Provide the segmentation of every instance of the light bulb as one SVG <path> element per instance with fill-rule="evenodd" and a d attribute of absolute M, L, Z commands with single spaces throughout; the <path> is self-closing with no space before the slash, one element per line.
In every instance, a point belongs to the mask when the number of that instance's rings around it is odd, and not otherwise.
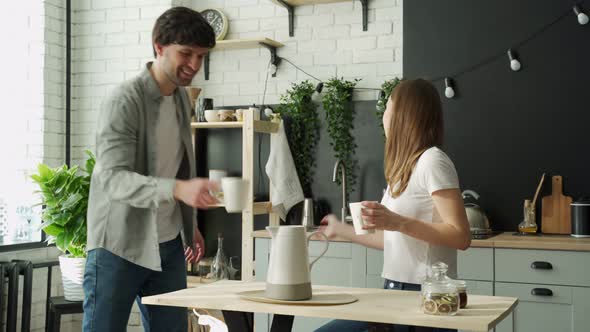
<path fill-rule="evenodd" d="M 454 91 L 452 82 L 450 78 L 445 78 L 445 87 L 446 85 L 445 92 L 445 96 L 450 99 L 451 97 L 452 99 L 455 95 L 455 91 Z"/>
<path fill-rule="evenodd" d="M 273 110 L 269 107 L 267 107 L 266 109 L 265 107 L 264 113 L 266 116 L 266 117 L 270 118 L 273 114 Z"/>
<path fill-rule="evenodd" d="M 451 87 L 447 87 L 445 90 L 445 96 L 448 98 L 453 98 L 455 94 L 454 89 Z"/>
<path fill-rule="evenodd" d="M 275 75 L 276 75 L 278 67 L 277 69 L 277 66 L 275 64 L 271 64 L 269 68 L 270 74 L 274 76 Z"/>
<path fill-rule="evenodd" d="M 510 61 L 510 66 L 513 71 L 517 71 L 521 69 L 521 64 L 518 60 L 514 59 Z"/>
<path fill-rule="evenodd" d="M 522 66 L 519 60 L 518 61 L 516 53 L 512 50 L 512 49 L 508 49 L 507 54 L 510 61 L 510 68 L 514 71 L 518 71 L 520 70 Z"/>
<path fill-rule="evenodd" d="M 587 24 L 590 20 L 588 16 L 582 11 L 578 5 L 573 6 L 573 10 L 577 17 L 578 21 L 580 25 L 583 25 Z"/>

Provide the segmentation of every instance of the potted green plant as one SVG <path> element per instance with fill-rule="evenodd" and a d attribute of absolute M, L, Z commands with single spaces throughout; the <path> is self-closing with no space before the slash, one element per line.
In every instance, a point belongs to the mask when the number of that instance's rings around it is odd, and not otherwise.
<path fill-rule="evenodd" d="M 36 192 L 40 194 L 41 200 L 40 204 L 44 205 L 41 228 L 47 235 L 47 244 L 54 244 L 64 254 L 59 256 L 65 299 L 72 301 L 78 301 L 83 300 L 82 283 L 86 258 L 87 228 L 86 217 L 91 176 L 95 163 L 95 157 L 90 151 L 86 151 L 88 158 L 84 169 L 80 170 L 77 165 L 70 167 L 64 165 L 53 169 L 45 164 L 38 164 L 38 173 L 31 175 L 31 179 L 40 187 Z"/>
<path fill-rule="evenodd" d="M 301 183 L 304 194 L 307 198 L 311 196 L 311 184 L 313 180 L 315 163 L 315 154 L 319 138 L 320 122 L 316 104 L 312 101 L 311 97 L 316 88 L 307 80 L 300 83 L 293 83 L 291 89 L 281 96 L 281 103 L 276 110 L 284 119 L 286 116 L 290 117 L 288 137 L 297 173 Z"/>
<path fill-rule="evenodd" d="M 386 109 L 386 104 L 392 92 L 395 88 L 403 79 L 395 77 L 395 78 L 385 81 L 381 86 L 381 92 L 378 100 L 376 106 L 377 111 L 376 113 L 380 127 L 383 129 L 383 124 L 382 119 Z"/>
<path fill-rule="evenodd" d="M 357 146 L 351 131 L 354 127 L 354 109 L 352 105 L 352 91 L 360 79 L 349 81 L 342 78 L 333 78 L 326 83 L 322 100 L 323 107 L 326 113 L 326 117 L 328 133 L 330 137 L 330 145 L 333 149 L 337 160 L 341 160 L 345 166 L 346 174 L 346 201 L 349 201 L 349 196 L 353 189 L 356 183 L 358 163 L 355 157 L 355 150 Z M 337 183 L 341 185 L 340 176 L 337 176 Z"/>

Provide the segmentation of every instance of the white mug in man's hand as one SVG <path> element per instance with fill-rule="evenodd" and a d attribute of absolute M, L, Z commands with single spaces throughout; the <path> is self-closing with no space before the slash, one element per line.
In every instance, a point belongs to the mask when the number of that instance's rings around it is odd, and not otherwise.
<path fill-rule="evenodd" d="M 224 198 L 224 202 L 226 211 L 230 213 L 234 213 L 241 212 L 245 208 L 247 203 L 248 185 L 248 181 L 238 177 L 226 177 L 221 180 L 221 184 Z"/>

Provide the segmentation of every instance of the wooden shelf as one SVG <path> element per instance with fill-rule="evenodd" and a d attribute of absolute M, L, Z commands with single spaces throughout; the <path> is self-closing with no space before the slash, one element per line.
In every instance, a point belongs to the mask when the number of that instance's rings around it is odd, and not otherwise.
<path fill-rule="evenodd" d="M 342 2 L 349 2 L 352 0 L 284 0 L 284 2 L 293 6 L 300 6 L 304 5 L 321 4 L 331 3 Z M 280 2 L 276 0 L 272 0 L 272 3 L 273 2 L 280 5 L 281 4 Z"/>
<path fill-rule="evenodd" d="M 276 53 L 277 48 L 283 47 L 283 44 L 274 40 L 267 38 L 255 38 L 251 39 L 243 39 L 225 40 L 217 41 L 215 46 L 212 51 L 224 50 L 241 49 L 261 47 L 265 47 L 270 51 L 271 55 L 271 63 L 278 67 L 280 63 L 280 59 Z M 210 64 L 210 60 L 211 52 L 205 56 L 204 63 L 204 72 L 205 80 L 209 79 Z M 271 76 L 276 77 L 276 73 Z"/>
<path fill-rule="evenodd" d="M 194 134 L 200 129 L 241 128 L 242 140 L 242 173 L 241 177 L 249 182 L 246 199 L 247 202 L 251 202 L 246 209 L 241 212 L 241 223 L 233 227 L 241 227 L 242 241 L 241 245 L 242 259 L 242 263 L 241 276 L 243 281 L 252 280 L 254 276 L 254 239 L 250 236 L 254 229 L 254 216 L 259 215 L 268 215 L 268 223 L 272 226 L 278 226 L 280 223 L 278 214 L 273 211 L 271 202 L 273 195 L 273 189 L 269 185 L 269 201 L 259 202 L 254 202 L 254 165 L 255 157 L 254 152 L 256 132 L 267 133 L 276 133 L 280 127 L 278 122 L 254 120 L 259 117 L 252 109 L 245 109 L 243 113 L 243 122 L 193 122 L 191 125 L 193 132 L 193 138 L 195 146 L 199 144 L 198 139 L 199 135 Z M 223 208 L 224 204 L 218 204 L 214 207 Z"/>
<path fill-rule="evenodd" d="M 196 129 L 213 129 L 236 128 L 243 128 L 244 124 L 243 122 L 228 121 L 228 122 L 191 122 L 191 128 Z M 254 120 L 253 124 L 255 132 L 262 133 L 276 133 L 278 130 L 279 124 L 275 122 Z"/>
<path fill-rule="evenodd" d="M 292 37 L 294 36 L 294 8 L 298 6 L 318 4 L 324 4 L 342 2 L 350 2 L 356 0 L 270 0 L 276 4 L 282 6 L 286 8 L 288 12 L 289 32 L 289 36 Z M 368 4 L 369 0 L 360 0 L 362 7 L 363 32 L 368 30 Z"/>
<path fill-rule="evenodd" d="M 192 122 L 191 124 L 191 128 L 198 129 L 213 129 L 234 128 L 242 128 L 243 126 L 243 122 Z"/>
<path fill-rule="evenodd" d="M 256 215 L 260 215 L 267 214 L 271 212 L 272 212 L 272 206 L 271 202 L 266 201 L 268 202 L 254 202 L 253 205 L 253 214 Z M 223 204 L 216 204 L 211 207 L 215 208 L 223 208 L 226 206 Z"/>
<path fill-rule="evenodd" d="M 276 48 L 279 48 L 284 46 L 283 44 L 274 40 L 267 38 L 258 38 L 256 39 L 245 39 L 225 40 L 217 41 L 215 47 L 211 50 L 214 51 L 232 49 L 237 49 L 254 48 L 258 47 L 262 45 L 269 45 Z"/>

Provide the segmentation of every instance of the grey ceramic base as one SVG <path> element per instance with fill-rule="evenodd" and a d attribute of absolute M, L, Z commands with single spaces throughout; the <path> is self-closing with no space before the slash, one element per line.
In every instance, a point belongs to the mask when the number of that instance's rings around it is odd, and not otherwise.
<path fill-rule="evenodd" d="M 311 283 L 307 283 L 290 285 L 273 284 L 266 282 L 266 288 L 265 293 L 266 297 L 281 300 L 306 300 L 312 297 Z"/>

